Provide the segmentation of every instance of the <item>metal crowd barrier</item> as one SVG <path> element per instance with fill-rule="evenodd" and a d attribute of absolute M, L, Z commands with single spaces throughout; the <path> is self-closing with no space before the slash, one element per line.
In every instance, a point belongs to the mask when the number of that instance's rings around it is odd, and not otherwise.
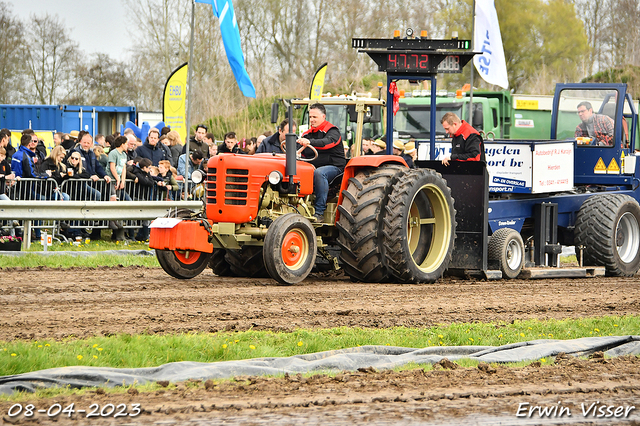
<path fill-rule="evenodd" d="M 168 210 L 167 205 L 184 204 L 184 208 L 198 209 L 201 205 L 201 200 L 182 202 L 180 189 L 169 191 L 160 187 L 146 187 L 131 180 L 126 181 L 124 190 L 114 191 L 118 201 L 110 202 L 113 186 L 102 180 L 94 181 L 90 179 L 70 179 L 63 182 L 59 187 L 54 179 L 21 179 L 7 189 L 7 194 L 12 201 L 0 201 L 0 227 L 23 229 L 24 243 L 26 249 L 31 243 L 31 230 L 50 229 L 54 238 L 66 241 L 65 234 L 69 235 L 70 230 L 84 230 L 90 232 L 94 229 L 105 229 L 109 227 L 109 220 L 117 221 L 117 225 L 125 229 L 137 229 L 148 224 L 149 220 L 159 216 L 149 211 L 145 214 L 132 215 L 131 205 L 140 210 L 157 209 L 150 204 L 159 204 Z M 100 204 L 101 217 L 84 214 L 79 215 L 75 214 L 65 215 L 59 212 L 77 209 L 77 204 L 91 205 L 94 210 Z M 25 212 L 23 202 L 29 202 L 29 210 Z M 27 219 L 17 226 L 14 225 L 15 220 Z M 57 212 L 52 218 L 51 209 Z M 126 203 L 127 208 L 123 209 Z"/>
<path fill-rule="evenodd" d="M 14 180 L 12 184 L 7 181 L 6 195 L 12 200 L 22 201 L 33 200 L 42 201 L 47 200 L 62 201 L 63 197 L 56 181 L 51 178 L 44 179 L 34 178 L 21 178 Z M 59 222 L 55 220 L 38 220 L 30 224 L 38 236 L 42 229 L 50 230 L 53 236 L 59 228 Z M 1 221 L 0 227 L 6 228 L 21 229 L 23 225 L 17 225 L 12 221 Z"/>

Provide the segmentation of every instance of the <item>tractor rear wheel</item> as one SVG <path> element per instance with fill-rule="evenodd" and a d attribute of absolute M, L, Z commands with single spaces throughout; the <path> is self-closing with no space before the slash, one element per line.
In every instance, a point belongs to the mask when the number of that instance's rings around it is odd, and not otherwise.
<path fill-rule="evenodd" d="M 231 270 L 230 265 L 225 258 L 226 254 L 226 249 L 214 249 L 213 253 L 209 262 L 209 266 L 212 270 L 215 275 L 222 277 L 231 277 L 236 276 Z"/>
<path fill-rule="evenodd" d="M 338 210 L 340 216 L 336 225 L 339 232 L 338 244 L 341 249 L 340 259 L 344 270 L 354 281 L 371 282 L 383 282 L 390 278 L 382 250 L 382 220 L 388 195 L 397 179 L 408 168 L 398 165 L 388 164 L 374 169 L 363 169 L 350 179 L 347 189 L 342 193 L 343 198 Z"/>
<path fill-rule="evenodd" d="M 278 218 L 271 224 L 265 237 L 263 250 L 264 264 L 271 278 L 284 285 L 292 285 L 300 282 L 308 276 L 314 265 L 317 253 L 317 245 L 315 229 L 307 219 L 297 213 L 289 213 Z"/>
<path fill-rule="evenodd" d="M 263 248 L 259 246 L 243 246 L 240 250 L 230 249 L 226 250 L 225 260 L 230 265 L 230 271 L 232 276 L 255 278 L 268 278 L 269 276 L 264 264 L 263 257 Z"/>
<path fill-rule="evenodd" d="M 634 276 L 640 268 L 640 207 L 637 201 L 630 196 L 619 194 L 599 194 L 590 197 L 582 204 L 576 219 L 574 234 L 574 241 L 576 246 L 584 246 L 584 264 L 604 266 L 608 276 Z"/>
<path fill-rule="evenodd" d="M 440 278 L 450 263 L 455 239 L 455 211 L 451 194 L 446 182 L 439 173 L 429 169 L 411 169 L 399 177 L 389 194 L 382 223 L 384 250 L 387 265 L 394 278 L 403 283 L 432 283 Z"/>
<path fill-rule="evenodd" d="M 497 262 L 497 269 L 501 270 L 504 277 L 508 279 L 516 278 L 520 273 L 524 264 L 525 253 L 524 244 L 520 233 L 513 229 L 509 228 L 501 228 L 491 235 L 488 246 L 488 260 Z"/>

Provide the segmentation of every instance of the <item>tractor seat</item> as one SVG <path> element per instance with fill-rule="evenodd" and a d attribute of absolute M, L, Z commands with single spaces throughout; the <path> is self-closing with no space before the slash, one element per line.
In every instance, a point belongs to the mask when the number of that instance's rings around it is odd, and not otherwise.
<path fill-rule="evenodd" d="M 329 200 L 337 196 L 340 190 L 341 185 L 344 172 L 339 174 L 333 179 L 329 183 L 329 188 L 328 197 L 327 199 Z"/>

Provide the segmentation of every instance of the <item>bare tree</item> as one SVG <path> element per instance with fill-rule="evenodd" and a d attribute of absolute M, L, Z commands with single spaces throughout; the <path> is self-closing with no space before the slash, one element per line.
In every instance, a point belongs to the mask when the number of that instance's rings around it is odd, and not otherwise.
<path fill-rule="evenodd" d="M 25 52 L 28 77 L 34 91 L 32 95 L 35 102 L 45 104 L 55 104 L 60 97 L 64 97 L 74 89 L 68 84 L 73 77 L 73 70 L 79 56 L 78 44 L 68 37 L 66 29 L 57 15 L 53 16 L 47 14 L 43 16 L 31 16 L 29 25 L 27 25 L 27 36 L 25 42 Z"/>
<path fill-rule="evenodd" d="M 22 45 L 24 34 L 24 28 L 21 22 L 12 15 L 10 5 L 4 2 L 0 2 L 0 45 L 3 47 L 0 50 L 0 82 L 0 103 L 9 103 L 17 101 L 19 98 L 18 90 L 22 74 L 23 68 L 20 48 Z"/>

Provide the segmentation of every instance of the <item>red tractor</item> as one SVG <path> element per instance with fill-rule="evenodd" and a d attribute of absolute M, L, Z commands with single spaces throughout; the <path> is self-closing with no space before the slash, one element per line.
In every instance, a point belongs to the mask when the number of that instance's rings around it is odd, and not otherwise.
<path fill-rule="evenodd" d="M 428 283 L 440 278 L 450 262 L 455 236 L 455 210 L 449 187 L 441 175 L 431 169 L 409 169 L 399 156 L 356 156 L 348 161 L 343 174 L 333 181 L 323 222 L 315 221 L 313 206 L 313 165 L 295 157 L 295 134 L 291 142 L 288 134 L 286 155 L 259 154 L 255 155 L 222 154 L 209 158 L 203 209 L 199 211 L 178 210 L 168 217 L 157 219 L 151 226 L 150 247 L 155 249 L 160 265 L 169 275 L 182 279 L 194 278 L 209 266 L 217 276 L 271 277 L 282 284 L 289 285 L 303 281 L 317 264 L 344 270 L 353 280 L 371 282 Z M 377 99 L 353 99 L 345 98 L 325 101 L 339 103 L 357 112 L 356 153 L 361 152 L 362 127 L 366 117 L 371 119 L 371 109 L 383 107 L 384 102 Z M 298 105 L 312 101 L 297 101 Z"/>

